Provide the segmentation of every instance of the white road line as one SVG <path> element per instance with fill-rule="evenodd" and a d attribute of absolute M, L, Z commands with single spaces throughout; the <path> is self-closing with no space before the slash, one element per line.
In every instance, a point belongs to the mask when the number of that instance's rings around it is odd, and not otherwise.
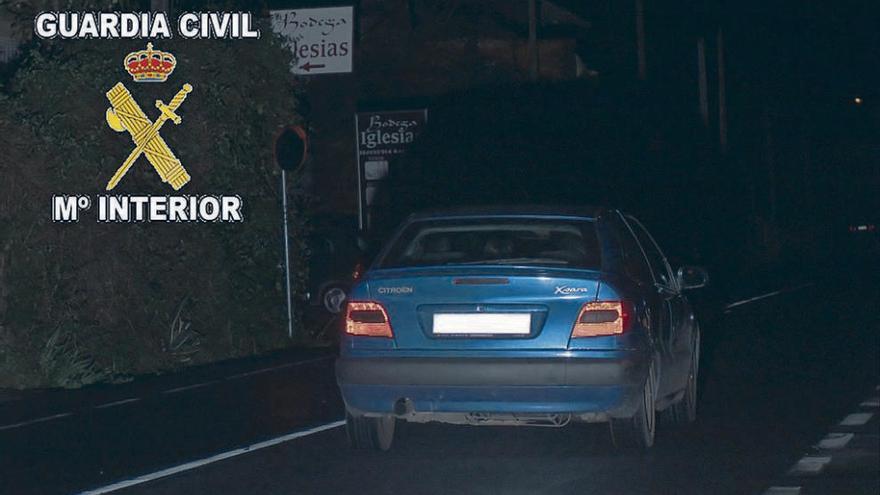
<path fill-rule="evenodd" d="M 815 284 L 811 282 L 798 285 L 790 288 L 782 289 L 757 296 L 747 299 L 731 303 L 725 306 L 724 309 L 728 310 L 733 308 L 763 299 L 774 296 L 808 287 Z"/>
<path fill-rule="evenodd" d="M 159 471 L 84 492 L 79 495 L 96 495 L 110 493 L 125 488 L 149 482 L 183 472 L 195 469 L 209 464 L 273 446 L 299 438 L 331 429 L 336 428 L 345 424 L 344 419 L 297 432 L 285 435 L 237 449 L 169 468 Z"/>
<path fill-rule="evenodd" d="M 817 475 L 823 471 L 827 465 L 833 461 L 830 455 L 825 456 L 815 455 L 806 455 L 788 470 L 788 476 L 804 476 Z M 857 434 L 850 432 L 830 432 L 814 447 L 827 454 L 834 450 L 844 449 Z M 838 426 L 862 426 L 871 420 L 874 414 L 867 412 L 860 412 L 847 415 Z M 800 494 L 800 487 L 772 486 L 765 491 L 764 495 Z M 861 403 L 861 407 L 878 407 L 879 397 L 870 397 Z M 879 384 L 876 389 L 880 389 Z"/>
<path fill-rule="evenodd" d="M 274 371 L 281 368 L 279 367 L 275 367 L 271 368 L 268 368 L 255 370 L 232 375 L 225 377 L 226 380 L 236 379 Z M 284 367 L 289 367 L 288 365 Z"/>
<path fill-rule="evenodd" d="M 829 433 L 816 445 L 821 449 L 825 449 L 829 450 L 834 449 L 840 449 L 844 447 L 853 439 L 854 435 L 853 433 Z"/>
<path fill-rule="evenodd" d="M 123 399 L 99 405 L 93 407 L 96 409 L 102 409 L 139 401 L 142 399 L 138 397 Z"/>
<path fill-rule="evenodd" d="M 801 492 L 801 487 L 792 487 L 788 486 L 782 487 L 778 486 L 774 486 L 767 489 L 764 493 L 764 495 L 799 495 Z"/>
<path fill-rule="evenodd" d="M 161 393 L 166 394 L 171 394 L 203 387 L 204 387 L 220 382 L 217 380 L 211 380 L 213 381 L 204 382 L 186 386 L 179 387 L 162 391 Z"/>
<path fill-rule="evenodd" d="M 333 354 L 303 361 L 288 363 L 276 366 L 230 376 L 223 378 L 228 380 L 291 367 L 316 362 L 333 358 Z M 61 418 L 73 415 L 69 412 L 67 412 L 7 425 L 0 426 L 0 431 L 14 429 L 20 427 Z M 180 387 L 162 391 L 162 394 L 171 394 L 199 388 L 221 382 L 218 380 L 213 380 L 211 381 Z M 143 398 L 135 397 L 102 404 L 94 407 L 94 409 L 102 409 L 139 401 Z"/>
<path fill-rule="evenodd" d="M 261 370 L 257 370 L 259 371 L 242 373 L 231 375 L 224 377 L 225 380 L 232 380 L 242 378 L 260 373 L 263 371 Z"/>
<path fill-rule="evenodd" d="M 225 380 L 230 380 L 283 369 L 312 363 L 334 358 L 333 354 L 316 358 L 300 361 L 288 363 L 272 367 L 260 369 L 228 376 L 224 377 Z M 202 387 L 217 383 L 219 383 L 219 379 L 187 386 L 185 386 L 163 391 L 164 394 L 170 394 Z"/>
<path fill-rule="evenodd" d="M 789 471 L 790 474 L 817 474 L 821 472 L 827 464 L 831 462 L 831 457 L 825 456 L 804 456 Z"/>
<path fill-rule="evenodd" d="M 873 417 L 873 413 L 853 413 L 845 417 L 839 424 L 841 426 L 860 426 L 866 424 Z"/>
<path fill-rule="evenodd" d="M 742 305 L 746 304 L 766 298 L 778 295 L 782 293 L 782 291 L 774 291 L 769 293 L 768 293 L 757 296 L 747 299 L 728 304 L 724 309 L 730 309 Z"/>
<path fill-rule="evenodd" d="M 266 368 L 236 374 L 225 377 L 226 380 L 231 380 L 278 370 L 311 363 L 322 361 L 333 358 L 333 355 L 329 355 L 303 361 L 288 363 L 282 365 Z"/>
<path fill-rule="evenodd" d="M 24 426 L 37 423 L 44 422 L 65 417 L 73 415 L 69 412 L 67 412 L 39 418 L 18 423 L 8 425 L 0 426 L 0 431 L 8 430 L 13 429 Z"/>

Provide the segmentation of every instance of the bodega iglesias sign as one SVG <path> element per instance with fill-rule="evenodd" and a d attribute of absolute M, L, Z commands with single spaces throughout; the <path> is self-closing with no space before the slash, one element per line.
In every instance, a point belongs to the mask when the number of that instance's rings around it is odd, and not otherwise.
<path fill-rule="evenodd" d="M 295 62 L 291 69 L 294 74 L 305 75 L 340 73 L 350 73 L 352 69 L 353 35 L 353 6 L 340 7 L 276 10 L 270 12 L 273 30 L 289 41 Z"/>
<path fill-rule="evenodd" d="M 358 166 L 359 204 L 359 225 L 361 229 L 368 229 L 372 223 L 375 210 L 387 206 L 388 199 L 387 191 L 383 191 L 383 183 L 389 175 L 389 169 L 395 157 L 402 155 L 423 129 L 427 121 L 427 109 L 405 110 L 366 112 L 357 113 L 355 117 L 357 134 L 356 138 Z"/>

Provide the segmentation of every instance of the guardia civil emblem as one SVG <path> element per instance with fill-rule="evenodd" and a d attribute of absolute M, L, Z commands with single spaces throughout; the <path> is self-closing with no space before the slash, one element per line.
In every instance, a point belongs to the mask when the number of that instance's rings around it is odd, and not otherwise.
<path fill-rule="evenodd" d="M 144 155 L 164 182 L 170 184 L 174 190 L 178 190 L 188 182 L 191 177 L 159 133 L 165 122 L 169 119 L 178 126 L 182 120 L 176 112 L 193 88 L 190 84 L 184 84 L 167 105 L 160 100 L 155 100 L 155 106 L 160 112 L 155 121 L 151 121 L 140 107 L 124 84 L 119 82 L 105 94 L 112 106 L 106 110 L 106 121 L 110 128 L 117 132 L 127 131 L 131 137 L 135 147 L 117 170 L 108 183 L 106 189 L 112 191 L 140 156 Z M 176 66 L 176 59 L 169 53 L 153 49 L 152 43 L 148 43 L 146 50 L 129 53 L 125 58 L 124 66 L 135 82 L 165 82 Z"/>

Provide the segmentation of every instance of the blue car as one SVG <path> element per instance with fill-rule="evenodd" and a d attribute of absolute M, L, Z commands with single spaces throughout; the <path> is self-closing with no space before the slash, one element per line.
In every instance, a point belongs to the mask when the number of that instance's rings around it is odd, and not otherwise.
<path fill-rule="evenodd" d="M 657 411 L 675 425 L 695 421 L 700 340 L 699 324 L 683 291 L 705 285 L 709 277 L 700 267 L 683 267 L 673 272 L 655 241 L 636 219 L 617 210 L 598 208 L 492 208 L 433 211 L 411 216 L 399 228 L 352 291 L 347 304 L 336 373 L 345 406 L 348 437 L 353 447 L 386 450 L 392 445 L 396 421 L 437 422 L 472 425 L 529 425 L 564 426 L 571 422 L 609 422 L 615 444 L 647 450 L 654 442 Z"/>

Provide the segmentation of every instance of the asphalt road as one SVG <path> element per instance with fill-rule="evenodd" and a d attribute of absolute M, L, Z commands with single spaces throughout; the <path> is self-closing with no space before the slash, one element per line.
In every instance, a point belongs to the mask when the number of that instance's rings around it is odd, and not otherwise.
<path fill-rule="evenodd" d="M 704 322 L 703 361 L 698 423 L 685 430 L 659 429 L 656 447 L 648 454 L 621 453 L 611 448 L 606 427 L 599 425 L 574 425 L 563 428 L 470 427 L 439 425 L 404 425 L 391 453 L 355 452 L 347 448 L 343 428 L 331 424 L 342 417 L 342 406 L 335 391 L 331 356 L 316 353 L 257 363 L 249 368 L 213 370 L 173 386 L 165 382 L 131 385 L 128 398 L 98 393 L 88 400 L 62 401 L 47 419 L 18 426 L 8 417 L 0 426 L 0 491 L 7 493 L 72 493 L 167 469 L 173 474 L 117 490 L 118 494 L 309 494 L 313 493 L 400 494 L 406 493 L 595 494 L 761 494 L 771 485 L 801 483 L 804 493 L 880 494 L 880 466 L 871 466 L 878 458 L 861 456 L 849 471 L 842 456 L 834 479 L 793 478 L 785 473 L 866 397 L 877 394 L 880 318 L 875 310 L 880 300 L 876 290 L 818 283 L 812 286 L 743 304 Z M 234 449 L 329 423 L 328 429 L 247 451 Z M 877 431 L 870 430 L 857 441 L 869 453 L 880 449 Z M 184 463 L 226 452 L 228 458 L 181 467 Z"/>

